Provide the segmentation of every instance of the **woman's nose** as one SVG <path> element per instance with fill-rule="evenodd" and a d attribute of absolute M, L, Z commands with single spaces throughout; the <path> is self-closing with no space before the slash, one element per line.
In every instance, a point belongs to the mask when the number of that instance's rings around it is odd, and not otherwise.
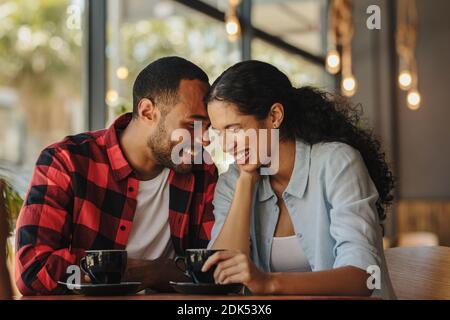
<path fill-rule="evenodd" d="M 223 138 L 222 144 L 223 148 L 223 151 L 232 154 L 235 150 L 235 145 L 236 140 L 230 137 L 226 137 L 226 134 Z"/>

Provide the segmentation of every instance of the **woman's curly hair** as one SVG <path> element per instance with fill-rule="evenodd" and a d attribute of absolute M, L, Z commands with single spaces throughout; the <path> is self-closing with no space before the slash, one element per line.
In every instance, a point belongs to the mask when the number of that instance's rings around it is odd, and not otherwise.
<path fill-rule="evenodd" d="M 293 139 L 298 138 L 312 145 L 321 142 L 340 142 L 348 144 L 359 151 L 379 194 L 379 198 L 376 205 L 380 221 L 386 218 L 385 210 L 393 201 L 394 178 L 385 159 L 385 154 L 381 151 L 380 144 L 371 131 L 364 129 L 361 125 L 361 117 L 362 111 L 359 105 L 353 105 L 345 98 L 339 95 L 327 93 L 315 88 L 309 87 L 293 88 L 287 76 L 272 65 L 259 61 L 251 60 L 238 63 L 226 70 L 212 85 L 207 101 L 217 100 L 230 102 L 236 105 L 240 113 L 247 115 L 252 115 L 261 120 L 267 118 L 271 107 L 275 103 L 281 103 L 284 107 L 284 119 L 280 127 L 280 139 Z"/>

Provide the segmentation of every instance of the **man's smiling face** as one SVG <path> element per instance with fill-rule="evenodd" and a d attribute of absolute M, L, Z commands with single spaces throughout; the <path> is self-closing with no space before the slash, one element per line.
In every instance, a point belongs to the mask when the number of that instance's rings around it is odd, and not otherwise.
<path fill-rule="evenodd" d="M 155 134 L 149 138 L 148 145 L 151 150 L 154 157 L 160 165 L 171 168 L 177 172 L 184 173 L 191 171 L 192 167 L 193 159 L 196 150 L 202 150 L 202 147 L 209 144 L 209 140 L 204 138 L 205 134 L 210 124 L 204 100 L 209 88 L 207 84 L 198 80 L 181 80 L 175 101 L 175 105 L 169 107 L 169 111 L 160 120 Z M 190 133 L 190 141 L 174 140 L 171 139 L 173 131 L 182 129 Z M 181 164 L 175 164 L 171 156 L 173 148 L 180 143 L 183 143 L 182 153 L 177 156 L 181 156 Z M 194 137 L 194 123 L 201 120 L 201 135 Z"/>

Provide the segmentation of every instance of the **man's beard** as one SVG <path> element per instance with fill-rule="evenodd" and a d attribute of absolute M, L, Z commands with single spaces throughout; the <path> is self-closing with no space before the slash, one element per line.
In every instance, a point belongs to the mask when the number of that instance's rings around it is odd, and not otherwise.
<path fill-rule="evenodd" d="M 192 168 L 192 164 L 187 164 L 183 163 L 179 164 L 175 164 L 172 160 L 172 148 L 178 143 L 172 143 L 168 134 L 163 120 L 162 119 L 158 126 L 156 134 L 150 137 L 147 143 L 157 164 L 163 167 L 167 167 L 174 170 L 175 172 L 183 174 L 186 173 L 191 172 Z"/>

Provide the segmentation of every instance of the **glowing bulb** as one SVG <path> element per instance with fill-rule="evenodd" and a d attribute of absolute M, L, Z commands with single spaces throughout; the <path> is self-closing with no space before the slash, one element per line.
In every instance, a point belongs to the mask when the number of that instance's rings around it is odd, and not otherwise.
<path fill-rule="evenodd" d="M 412 76 L 410 72 L 408 71 L 402 71 L 399 76 L 398 79 L 400 88 L 403 90 L 407 90 L 411 87 L 412 81 Z"/>
<path fill-rule="evenodd" d="M 227 19 L 225 27 L 230 41 L 234 41 L 239 38 L 240 34 L 240 24 L 238 18 L 234 15 L 232 15 L 227 18 Z"/>
<path fill-rule="evenodd" d="M 128 78 L 129 72 L 127 68 L 125 67 L 119 67 L 116 71 L 116 73 L 117 77 L 121 80 L 126 80 L 124 79 Z"/>
<path fill-rule="evenodd" d="M 412 110 L 416 110 L 420 108 L 421 97 L 420 93 L 416 90 L 412 90 L 408 93 L 407 98 L 408 107 Z"/>
<path fill-rule="evenodd" d="M 114 90 L 108 90 L 106 94 L 106 102 L 109 104 L 113 104 L 118 101 L 119 95 L 118 97 L 118 92 Z"/>
<path fill-rule="evenodd" d="M 229 35 L 234 35 L 238 33 L 239 28 L 238 24 L 234 21 L 228 21 L 226 25 L 226 30 Z"/>
<path fill-rule="evenodd" d="M 326 60 L 326 67 L 328 72 L 332 74 L 336 74 L 340 69 L 340 58 L 339 53 L 335 50 L 330 50 L 327 55 Z"/>
<path fill-rule="evenodd" d="M 342 81 L 342 86 L 343 94 L 350 97 L 354 95 L 356 91 L 356 85 L 357 87 L 356 79 L 352 76 L 347 76 L 349 77 L 345 77 Z"/>

